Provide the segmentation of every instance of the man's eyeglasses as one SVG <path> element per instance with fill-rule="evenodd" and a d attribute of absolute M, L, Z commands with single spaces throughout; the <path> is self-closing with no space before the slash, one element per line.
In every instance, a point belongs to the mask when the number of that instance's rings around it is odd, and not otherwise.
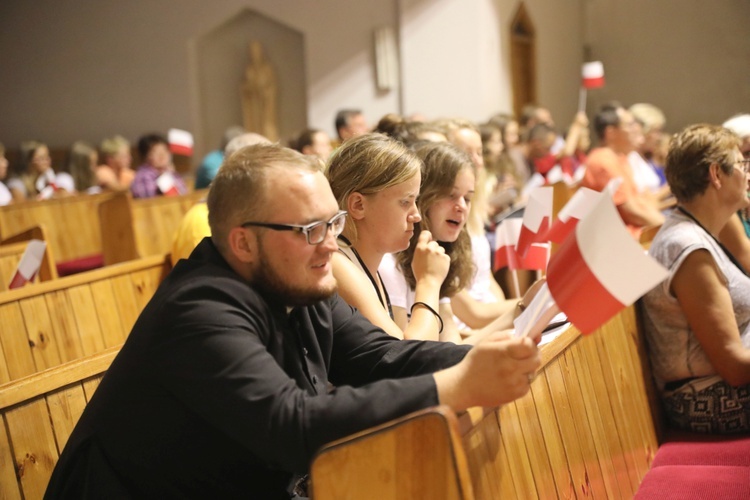
<path fill-rule="evenodd" d="M 741 159 L 743 160 L 739 160 L 732 165 L 740 171 L 745 175 L 749 175 L 747 174 L 750 173 L 750 159 Z M 736 166 L 739 165 L 739 167 Z"/>
<path fill-rule="evenodd" d="M 335 237 L 341 234 L 345 226 L 347 211 L 339 211 L 328 221 L 320 221 L 305 225 L 281 224 L 254 222 L 244 222 L 239 226 L 244 227 L 253 226 L 262 227 L 278 231 L 293 231 L 301 233 L 305 235 L 309 245 L 317 245 L 321 243 L 325 240 L 329 228 Z"/>

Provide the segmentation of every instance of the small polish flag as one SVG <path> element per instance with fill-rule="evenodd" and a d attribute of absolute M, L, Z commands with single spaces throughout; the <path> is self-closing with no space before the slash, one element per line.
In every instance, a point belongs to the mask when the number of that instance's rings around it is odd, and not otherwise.
<path fill-rule="evenodd" d="M 38 272 L 41 265 L 46 247 L 46 242 L 39 240 L 30 240 L 20 260 L 15 273 L 7 289 L 12 289 L 19 288 L 23 286 L 34 279 Z"/>
<path fill-rule="evenodd" d="M 179 196 L 180 194 L 179 190 L 176 184 L 174 175 L 171 171 L 167 171 L 162 174 L 157 178 L 156 182 L 160 192 L 165 196 Z"/>
<path fill-rule="evenodd" d="M 532 243 L 544 242 L 544 237 L 548 230 L 552 214 L 553 196 L 553 188 L 549 186 L 536 188 L 529 193 L 529 199 L 524 211 L 523 221 L 516 248 L 518 255 L 522 257 L 526 257 Z"/>
<path fill-rule="evenodd" d="M 495 253 L 494 266 L 495 270 L 507 267 L 511 270 L 523 269 L 534 270 L 545 270 L 549 256 L 549 245 L 545 244 L 535 243 L 531 244 L 525 257 L 521 257 L 516 250 L 523 222 L 520 218 L 507 218 L 496 228 L 496 244 L 497 248 Z"/>
<path fill-rule="evenodd" d="M 187 131 L 179 129 L 170 129 L 168 132 L 168 140 L 171 152 L 174 154 L 186 156 L 192 156 L 194 143 L 193 135 Z"/>
<path fill-rule="evenodd" d="M 584 63 L 582 67 L 582 87 L 588 89 L 594 89 L 603 87 L 605 83 L 603 65 L 601 61 L 594 61 L 592 62 Z"/>
<path fill-rule="evenodd" d="M 578 222 L 587 214 L 602 196 L 600 192 L 585 187 L 581 187 L 575 193 L 565 206 L 561 209 L 556 219 L 549 229 L 544 238 L 558 244 L 562 243 L 573 230 Z"/>
<path fill-rule="evenodd" d="M 630 305 L 668 276 L 668 271 L 644 252 L 642 247 L 633 239 L 622 221 L 610 196 L 601 196 L 581 220 L 550 261 L 547 273 L 547 283 L 551 294 L 558 307 L 583 334 L 590 334 L 621 310 Z"/>

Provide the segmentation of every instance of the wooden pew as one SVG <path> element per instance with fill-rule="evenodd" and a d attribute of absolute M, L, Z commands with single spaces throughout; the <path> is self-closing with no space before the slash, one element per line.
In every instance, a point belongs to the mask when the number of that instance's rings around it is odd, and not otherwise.
<path fill-rule="evenodd" d="M 498 410 L 473 408 L 457 417 L 446 407 L 431 408 L 329 444 L 318 453 L 311 467 L 311 490 L 316 500 L 335 498 L 417 498 L 464 499 L 590 497 L 631 499 L 651 462 L 657 443 L 642 371 L 637 359 L 640 348 L 633 307 L 627 309 L 591 337 L 583 337 L 572 327 L 542 350 L 543 368 L 533 383 L 530 394 Z M 0 385 L 0 412 L 4 418 L 0 436 L 0 498 L 41 498 L 57 458 L 99 379 L 120 348 L 116 345 L 105 351 Z"/>
<path fill-rule="evenodd" d="M 18 289 L 0 292 L 0 383 L 11 381 L 67 362 L 100 352 L 109 347 L 121 344 L 129 333 L 136 319 L 170 268 L 168 256 L 159 255 L 62 278 Z"/>
<path fill-rule="evenodd" d="M 446 408 L 434 410 L 441 418 L 434 418 L 428 431 L 420 413 L 326 446 L 316 457 L 311 468 L 312 487 L 316 500 L 335 498 L 412 498 L 408 493 L 435 483 L 437 491 L 430 490 L 429 498 L 493 499 L 498 498 L 570 498 L 575 497 L 632 498 L 656 453 L 658 442 L 649 396 L 650 380 L 640 361 L 639 352 L 642 348 L 634 308 L 629 307 L 591 336 L 583 337 L 573 326 L 542 350 L 543 366 L 528 395 L 497 410 L 473 409 L 457 418 L 463 451 L 455 444 L 456 420 Z M 366 457 L 367 467 L 361 467 L 360 457 Z M 395 483 L 402 489 L 393 495 Z M 471 488 L 462 481 L 469 476 Z"/>
<path fill-rule="evenodd" d="M 42 498 L 58 458 L 87 403 L 91 398 L 103 375 L 121 347 L 113 346 L 105 351 L 0 385 L 0 413 L 2 420 L 0 431 L 0 498 L 34 500 Z"/>
<path fill-rule="evenodd" d="M 65 262 L 100 255 L 102 251 L 98 205 L 113 196 L 112 192 L 93 195 L 81 195 L 38 201 L 29 201 L 7 205 L 0 208 L 0 238 L 6 238 L 36 226 L 44 225 L 48 235 L 48 244 L 58 262 Z"/>
<path fill-rule="evenodd" d="M 34 239 L 45 241 L 49 241 L 45 226 L 41 225 L 27 230 L 13 236 L 0 241 L 0 291 L 7 290 L 10 282 L 13 277 L 19 262 L 25 251 L 29 241 Z M 34 281 L 35 283 L 47 281 L 58 278 L 53 251 L 48 244 L 37 276 Z"/>
<path fill-rule="evenodd" d="M 109 265 L 151 255 L 171 252 L 174 235 L 185 213 L 198 201 L 206 197 L 209 190 L 203 189 L 182 196 L 172 197 L 159 197 L 144 199 L 133 199 L 129 195 L 122 193 L 102 203 L 99 207 L 101 225 L 102 245 L 105 265 Z"/>

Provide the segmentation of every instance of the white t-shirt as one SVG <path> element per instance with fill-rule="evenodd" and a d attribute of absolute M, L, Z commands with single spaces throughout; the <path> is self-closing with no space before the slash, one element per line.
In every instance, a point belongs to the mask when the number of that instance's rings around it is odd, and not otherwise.
<path fill-rule="evenodd" d="M 655 192 L 659 190 L 661 184 L 661 180 L 652 167 L 638 152 L 633 151 L 628 155 L 628 159 L 633 175 L 633 180 L 639 192 Z"/>
<path fill-rule="evenodd" d="M 10 191 L 6 185 L 2 182 L 0 182 L 0 206 L 4 206 L 8 204 L 12 201 L 12 195 Z"/>
<path fill-rule="evenodd" d="M 731 261 L 713 238 L 685 215 L 676 210 L 668 215 L 664 224 L 650 246 L 649 254 L 669 270 L 669 277 L 642 297 L 644 328 L 649 345 L 654 376 L 660 388 L 666 382 L 695 377 L 708 377 L 708 384 L 713 383 L 711 377 L 716 371 L 692 330 L 677 299 L 670 290 L 672 280 L 688 255 L 695 251 L 706 250 L 710 253 L 722 274 L 731 298 L 735 320 L 744 348 L 750 348 L 750 280 Z M 697 391 L 705 388 L 691 384 Z"/>

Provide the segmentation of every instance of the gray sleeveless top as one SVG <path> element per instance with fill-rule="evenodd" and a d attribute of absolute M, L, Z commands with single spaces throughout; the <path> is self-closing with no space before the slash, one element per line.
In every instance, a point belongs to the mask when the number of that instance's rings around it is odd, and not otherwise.
<path fill-rule="evenodd" d="M 660 388 L 667 382 L 689 378 L 700 378 L 691 384 L 697 391 L 718 381 L 715 370 L 691 329 L 675 296 L 670 292 L 671 282 L 676 272 L 689 254 L 697 250 L 705 249 L 710 253 L 716 263 L 730 294 L 734 311 L 734 318 L 739 330 L 743 346 L 750 349 L 750 279 L 734 265 L 714 239 L 706 231 L 687 216 L 675 210 L 667 216 L 666 221 L 652 243 L 648 253 L 667 268 L 670 274 L 666 280 L 646 294 L 642 299 L 644 326 L 649 346 L 653 373 Z"/>

